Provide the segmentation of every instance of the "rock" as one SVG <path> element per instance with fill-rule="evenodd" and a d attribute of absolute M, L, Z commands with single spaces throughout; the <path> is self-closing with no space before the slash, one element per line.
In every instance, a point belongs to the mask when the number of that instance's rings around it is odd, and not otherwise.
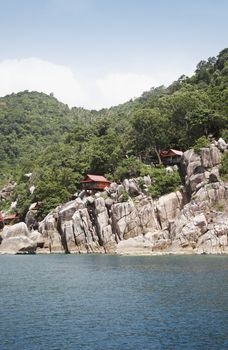
<path fill-rule="evenodd" d="M 105 201 L 104 198 L 100 197 L 100 198 L 95 199 L 95 213 L 97 214 L 101 213 L 105 211 L 106 213 L 107 209 L 106 211 Z"/>
<path fill-rule="evenodd" d="M 79 193 L 79 196 L 77 196 L 81 199 L 82 199 L 86 196 L 86 192 L 87 191 L 83 190 Z"/>
<path fill-rule="evenodd" d="M 106 198 L 108 199 L 105 199 L 105 204 L 108 209 L 112 209 L 111 208 L 114 203 L 114 200 L 110 198 Z"/>
<path fill-rule="evenodd" d="M 5 226 L 3 230 L 2 237 L 2 241 L 0 247 L 0 253 L 9 254 L 15 254 L 24 252 L 25 253 L 33 253 L 35 252 L 37 247 L 37 243 L 30 239 L 28 229 L 25 223 L 22 222 L 11 226 Z"/>
<path fill-rule="evenodd" d="M 200 154 L 202 166 L 206 169 L 209 168 L 211 168 L 219 164 L 221 160 L 221 156 L 219 151 L 217 147 L 213 146 L 209 147 L 211 148 L 203 148 L 200 150 Z"/>
<path fill-rule="evenodd" d="M 64 247 L 63 247 L 60 234 L 57 228 L 58 216 L 57 212 L 55 212 L 47 215 L 44 219 L 39 225 L 39 229 L 38 229 L 45 241 L 44 247 L 48 249 L 49 252 L 62 253 L 64 252 Z"/>
<path fill-rule="evenodd" d="M 143 235 L 139 235 L 139 236 L 122 241 L 119 242 L 116 248 L 116 253 L 122 255 L 144 255 L 151 254 L 152 250 L 152 243 L 148 240 L 143 237 Z"/>
<path fill-rule="evenodd" d="M 143 179 L 145 185 L 149 187 L 152 183 L 150 176 L 148 175 L 149 176 L 144 176 Z"/>
<path fill-rule="evenodd" d="M 136 196 L 140 194 L 140 190 L 137 184 L 134 180 L 129 180 L 129 187 L 128 191 L 131 197 L 132 196 Z"/>
<path fill-rule="evenodd" d="M 3 230 L 2 235 L 3 240 L 6 239 L 14 237 L 26 236 L 27 237 L 29 236 L 29 232 L 27 227 L 25 223 L 23 222 L 21 222 L 11 226 L 5 226 Z"/>
<path fill-rule="evenodd" d="M 95 199 L 94 197 L 90 196 L 84 198 L 84 203 L 87 205 L 92 205 L 94 203 Z"/>
<path fill-rule="evenodd" d="M 38 221 L 36 220 L 35 213 L 31 210 L 29 210 L 26 215 L 25 220 L 25 222 L 29 230 L 36 229 L 38 229 L 39 225 Z"/>
<path fill-rule="evenodd" d="M 172 174 L 173 172 L 173 170 L 171 166 L 167 166 L 166 169 L 166 174 Z"/>
<path fill-rule="evenodd" d="M 124 187 L 126 192 L 128 193 L 129 191 L 129 180 L 127 179 L 125 179 L 122 184 L 123 184 Z"/>
<path fill-rule="evenodd" d="M 69 220 L 71 219 L 73 215 L 76 210 L 83 209 L 85 206 L 81 198 L 80 197 L 75 200 L 68 202 L 61 207 L 59 211 L 59 216 L 60 216 L 62 220 Z"/>
<path fill-rule="evenodd" d="M 123 193 L 124 193 L 125 189 L 123 185 L 118 185 L 116 191 L 119 198 Z"/>
<path fill-rule="evenodd" d="M 200 155 L 196 153 L 192 150 L 185 151 L 182 157 L 182 160 L 180 165 L 183 173 L 183 175 L 187 177 L 187 179 L 190 178 L 191 175 L 193 175 L 196 168 L 202 165 Z"/>
<path fill-rule="evenodd" d="M 212 167 L 219 165 L 221 161 L 221 154 L 218 148 L 214 146 L 211 146 L 210 149 L 210 153 L 211 157 Z"/>
<path fill-rule="evenodd" d="M 33 185 L 29 188 L 30 194 L 34 194 L 32 193 L 34 192 L 36 187 Z"/>
<path fill-rule="evenodd" d="M 219 176 L 219 172 L 218 168 L 213 168 L 210 173 L 209 176 L 209 181 L 210 183 L 217 182 L 220 180 Z"/>
<path fill-rule="evenodd" d="M 194 217 L 193 222 L 194 225 L 200 229 L 201 233 L 205 233 L 207 230 L 207 221 L 205 215 L 202 213 Z"/>
<path fill-rule="evenodd" d="M 219 254 L 228 252 L 227 241 L 228 232 L 227 213 L 228 185 L 219 180 L 218 165 L 220 158 L 220 152 L 216 146 L 200 149 L 199 154 L 191 150 L 184 153 L 180 167 L 186 182 L 182 190 L 164 195 L 155 202 L 145 193 L 152 180 L 148 177 L 126 180 L 121 184 L 114 183 L 102 193 L 100 192 L 90 196 L 84 195 L 83 200 L 79 197 L 65 204 L 49 214 L 39 226 L 41 237 L 37 233 L 33 233 L 31 237 L 37 244 L 44 242 L 44 249 L 49 248 L 50 252 L 76 252 L 80 253 L 109 252 L 116 252 L 120 254 L 150 254 L 179 253 L 190 254 L 213 253 Z M 140 192 L 139 185 L 143 188 L 143 192 Z M 130 198 L 126 199 L 125 190 Z M 125 201 L 121 202 L 121 198 Z"/>
<path fill-rule="evenodd" d="M 197 185 L 201 184 L 205 179 L 204 173 L 200 173 L 198 174 L 192 175 L 189 179 L 189 184 L 191 191 L 191 193 L 196 191 L 199 187 L 197 189 Z"/>
<path fill-rule="evenodd" d="M 11 203 L 10 208 L 11 210 L 16 211 L 17 207 L 17 201 L 15 201 Z"/>
<path fill-rule="evenodd" d="M 0 246 L 0 254 L 9 254 L 28 253 L 35 253 L 37 246 L 38 245 L 29 238 L 25 236 L 16 236 L 14 237 L 10 237 L 6 239 L 3 239 L 3 240 Z"/>
<path fill-rule="evenodd" d="M 111 194 L 112 193 L 113 193 L 117 192 L 117 187 L 118 187 L 117 183 L 113 182 L 112 182 L 109 187 L 106 188 L 106 191 Z"/>
<path fill-rule="evenodd" d="M 173 192 L 169 194 L 163 196 L 159 198 L 156 204 L 156 210 L 159 223 L 162 229 L 169 227 L 169 221 L 175 219 L 179 213 L 183 206 L 183 196 L 181 192 L 177 191 L 178 192 Z"/>
<path fill-rule="evenodd" d="M 224 139 L 220 138 L 219 139 L 217 142 L 217 146 L 220 151 L 225 151 L 227 149 L 227 145 Z"/>
<path fill-rule="evenodd" d="M 212 163 L 210 148 L 201 148 L 200 150 L 201 162 L 203 167 L 205 168 L 209 168 L 213 167 L 213 161 Z"/>
<path fill-rule="evenodd" d="M 72 252 L 96 252 L 99 248 L 99 240 L 91 221 L 87 208 L 83 208 L 76 211 L 73 216 L 71 221 L 67 222 L 62 222 L 62 232 L 64 233 L 64 237 L 67 251 Z"/>
<path fill-rule="evenodd" d="M 31 231 L 29 234 L 29 238 L 35 243 L 37 244 L 37 247 L 42 248 L 44 247 L 45 241 L 44 237 L 41 234 L 41 233 L 36 230 L 35 231 Z"/>

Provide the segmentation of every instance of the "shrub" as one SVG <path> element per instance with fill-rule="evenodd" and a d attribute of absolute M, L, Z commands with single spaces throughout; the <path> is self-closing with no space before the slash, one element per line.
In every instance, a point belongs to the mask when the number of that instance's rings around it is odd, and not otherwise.
<path fill-rule="evenodd" d="M 193 147 L 194 151 L 197 153 L 199 153 L 200 149 L 203 148 L 207 147 L 209 146 L 209 142 L 206 136 L 203 136 L 199 138 L 195 143 Z"/>
<path fill-rule="evenodd" d="M 228 142 L 228 129 L 224 129 L 221 135 L 221 136 L 226 142 L 227 144 Z"/>
<path fill-rule="evenodd" d="M 226 152 L 225 152 L 222 157 L 222 159 L 221 164 L 219 169 L 222 180 L 227 181 L 228 181 L 228 153 Z"/>
<path fill-rule="evenodd" d="M 136 177 L 140 176 L 142 167 L 144 166 L 144 163 L 143 163 L 138 159 L 134 157 L 129 157 L 131 158 L 125 159 L 123 160 L 117 168 L 114 174 L 114 177 L 115 181 L 122 181 L 126 178 Z"/>
<path fill-rule="evenodd" d="M 178 171 L 174 172 L 171 174 L 166 174 L 165 169 L 160 169 L 160 173 L 157 171 L 154 177 L 154 184 L 149 187 L 149 191 L 150 195 L 154 198 L 157 198 L 162 195 L 172 192 L 176 191 L 181 184 L 181 179 Z"/>
<path fill-rule="evenodd" d="M 121 202 L 127 202 L 129 198 L 129 195 L 128 194 L 125 190 L 121 196 Z"/>
<path fill-rule="evenodd" d="M 216 202 L 213 206 L 213 208 L 217 211 L 223 212 L 225 208 L 224 203 L 218 202 Z"/>

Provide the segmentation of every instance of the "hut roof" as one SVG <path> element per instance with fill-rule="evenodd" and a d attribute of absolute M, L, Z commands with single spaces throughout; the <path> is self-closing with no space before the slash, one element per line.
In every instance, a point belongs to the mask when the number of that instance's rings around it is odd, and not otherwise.
<path fill-rule="evenodd" d="M 92 175 L 88 174 L 86 178 L 87 179 L 85 179 L 82 181 L 80 182 L 105 182 L 109 183 L 111 182 L 107 180 L 104 176 L 96 175 Z"/>
<path fill-rule="evenodd" d="M 182 156 L 183 154 L 183 152 L 179 150 L 172 149 L 168 149 L 170 150 L 162 151 L 160 152 L 160 156 L 163 157 L 167 157 L 178 156 Z"/>

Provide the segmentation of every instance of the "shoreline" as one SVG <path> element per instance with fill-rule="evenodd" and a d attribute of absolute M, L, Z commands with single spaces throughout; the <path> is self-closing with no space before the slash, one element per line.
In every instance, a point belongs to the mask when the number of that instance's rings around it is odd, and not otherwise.
<path fill-rule="evenodd" d="M 208 253 L 210 252 L 205 252 L 199 253 L 201 252 L 179 251 L 173 251 L 159 252 L 145 253 L 147 252 L 141 253 L 119 253 L 111 252 L 107 253 L 99 252 L 94 252 L 90 253 L 86 252 L 74 252 L 66 253 L 58 251 L 52 252 L 42 252 L 38 251 L 40 252 L 16 252 L 18 253 L 12 252 L 0 252 L 0 256 L 7 255 L 11 256 L 14 255 L 33 255 L 37 256 L 48 255 L 88 255 L 96 256 L 100 255 L 107 256 L 114 256 L 121 257 L 119 256 L 132 257 L 136 257 L 140 256 L 144 257 L 155 256 L 228 256 L 228 251 L 224 252 L 217 252 Z"/>

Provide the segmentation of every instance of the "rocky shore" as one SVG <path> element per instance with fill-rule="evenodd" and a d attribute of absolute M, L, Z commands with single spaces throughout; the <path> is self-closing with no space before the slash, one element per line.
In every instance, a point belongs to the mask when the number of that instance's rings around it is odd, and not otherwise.
<path fill-rule="evenodd" d="M 34 220 L 32 211 L 28 213 L 25 223 L 21 222 L 12 226 L 5 226 L 1 234 L 0 254 L 41 253 L 104 253 L 129 255 L 176 254 L 228 254 L 228 184 L 221 180 L 219 174 L 219 167 L 221 160 L 221 151 L 227 152 L 227 145 L 222 148 L 217 145 L 212 145 L 207 148 L 203 148 L 196 154 L 192 149 L 185 152 L 181 161 L 181 172 L 184 184 L 178 191 L 170 193 L 154 201 L 148 193 L 148 188 L 154 180 L 148 177 L 124 180 L 122 184 L 113 183 L 103 192 L 99 192 L 92 195 L 82 192 L 73 200 L 58 207 L 46 216 L 44 220 L 38 224 L 38 230 L 32 230 Z"/>

